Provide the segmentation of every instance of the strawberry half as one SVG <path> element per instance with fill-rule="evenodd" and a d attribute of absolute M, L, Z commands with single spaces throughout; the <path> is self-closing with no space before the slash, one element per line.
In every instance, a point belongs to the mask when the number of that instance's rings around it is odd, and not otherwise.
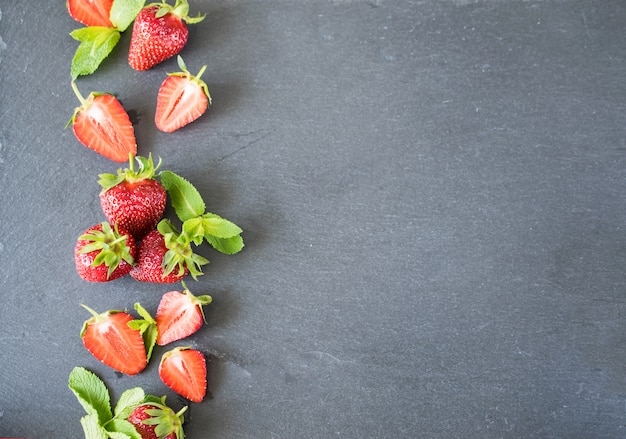
<path fill-rule="evenodd" d="M 184 407 L 177 413 L 165 404 L 165 397 L 163 397 L 160 402 L 148 402 L 138 405 L 131 413 L 127 419 L 135 428 L 142 439 L 184 439 L 183 422 L 183 414 L 187 410 L 187 406 Z"/>
<path fill-rule="evenodd" d="M 109 311 L 99 314 L 87 306 L 81 305 L 94 316 L 85 322 L 81 331 L 81 337 L 86 348 L 94 357 L 106 365 L 120 372 L 130 375 L 134 375 L 142 371 L 147 366 L 147 355 L 141 331 L 129 327 L 129 323 L 135 319 L 130 314 L 120 311 Z"/>
<path fill-rule="evenodd" d="M 161 346 L 187 337 L 198 331 L 206 320 L 204 314 L 202 306 L 210 304 L 212 300 L 211 296 L 205 295 L 195 297 L 186 287 L 183 282 L 184 292 L 174 291 L 167 292 L 163 295 L 159 304 L 156 315 L 157 335 L 156 343 Z"/>
<path fill-rule="evenodd" d="M 168 219 L 162 219 L 156 229 L 147 234 L 141 241 L 139 246 L 136 264 L 129 273 L 136 281 L 159 283 L 175 283 L 190 273 L 195 280 L 201 273 L 200 266 L 210 262 L 202 257 L 193 253 L 190 238 L 183 233 L 178 233 Z"/>
<path fill-rule="evenodd" d="M 164 132 L 173 132 L 197 119 L 205 113 L 212 100 L 206 83 L 200 79 L 206 68 L 205 64 L 195 77 L 187 69 L 185 64 L 179 55 L 178 62 L 181 71 L 169 74 L 162 84 L 158 92 L 155 119 L 156 128 Z"/>
<path fill-rule="evenodd" d="M 131 271 L 137 252 L 135 240 L 125 229 L 118 227 L 112 227 L 107 221 L 86 230 L 77 240 L 74 251 L 75 266 L 80 277 L 89 282 L 106 282 L 122 277 Z"/>
<path fill-rule="evenodd" d="M 129 66 L 136 70 L 147 70 L 173 56 L 179 53 L 184 47 L 188 40 L 188 29 L 186 23 L 194 24 L 203 20 L 206 16 L 188 17 L 189 7 L 187 0 L 176 0 L 174 7 L 164 2 L 150 4 L 142 9 L 135 19 L 131 36 L 128 57 Z"/>
<path fill-rule="evenodd" d="M 111 224 L 116 224 L 130 232 L 135 239 L 139 240 L 156 227 L 162 217 L 166 207 L 167 195 L 166 191 L 160 182 L 154 178 L 156 170 L 160 167 L 160 160 L 155 168 L 151 155 L 147 158 L 136 156 L 139 167 L 135 172 L 134 161 L 131 157 L 129 168 L 118 170 L 117 175 L 111 174 L 101 174 L 99 180 L 102 190 L 99 196 L 102 209 L 106 217 Z"/>
<path fill-rule="evenodd" d="M 67 8 L 70 16 L 75 20 L 87 26 L 93 26 L 114 27 L 109 17 L 113 1 L 114 0 L 67 0 Z"/>
<path fill-rule="evenodd" d="M 163 382 L 176 393 L 193 402 L 200 402 L 205 398 L 207 387 L 207 377 L 206 360 L 203 353 L 188 347 L 179 347 L 166 352 L 162 357 L 159 367 L 159 375 Z"/>
<path fill-rule="evenodd" d="M 66 126 L 72 125 L 75 136 L 83 145 L 107 158 L 117 162 L 124 162 L 136 155 L 137 149 L 136 140 L 133 127 L 128 115 L 116 97 L 111 94 L 91 92 L 85 100 L 78 90 L 76 84 L 72 81 L 72 87 L 82 106 L 76 108 L 72 117 Z"/>

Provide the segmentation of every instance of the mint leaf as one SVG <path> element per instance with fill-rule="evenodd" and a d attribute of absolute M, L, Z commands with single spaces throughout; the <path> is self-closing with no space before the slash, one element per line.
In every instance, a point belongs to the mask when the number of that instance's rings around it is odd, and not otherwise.
<path fill-rule="evenodd" d="M 242 229 L 235 224 L 213 213 L 206 213 L 202 215 L 202 222 L 204 231 L 204 235 L 211 235 L 220 238 L 230 238 L 242 233 Z"/>
<path fill-rule="evenodd" d="M 108 56 L 118 43 L 120 38 L 120 33 L 117 29 L 100 26 L 93 26 L 76 29 L 69 34 L 80 43 L 74 55 L 71 66 L 71 75 L 74 80 L 79 76 L 91 74 L 95 72 L 104 59 Z"/>
<path fill-rule="evenodd" d="M 138 405 L 142 403 L 145 397 L 145 393 L 143 389 L 139 387 L 128 389 L 122 393 L 119 398 L 114 410 L 115 415 L 115 419 L 126 419 Z"/>
<path fill-rule="evenodd" d="M 135 319 L 129 322 L 128 324 L 132 329 L 139 330 L 142 335 L 147 354 L 147 360 L 149 361 L 151 357 L 153 349 L 156 343 L 157 335 L 158 331 L 157 330 L 156 322 L 152 316 L 139 303 L 135 303 L 134 307 L 135 309 L 143 319 Z"/>
<path fill-rule="evenodd" d="M 203 221 L 201 217 L 194 217 L 187 220 L 183 223 L 182 228 L 183 233 L 187 235 L 194 244 L 199 245 L 203 242 L 204 238 L 204 232 Z"/>
<path fill-rule="evenodd" d="M 199 216 L 204 213 L 206 206 L 200 194 L 194 186 L 187 180 L 170 171 L 162 171 L 160 174 L 160 180 L 165 189 L 169 193 L 172 205 L 177 216 L 183 222 L 191 218 Z"/>
<path fill-rule="evenodd" d="M 112 416 L 110 402 L 110 395 L 103 381 L 95 374 L 81 367 L 75 367 L 70 374 L 68 382 L 69 387 L 73 392 L 85 410 L 89 415 L 94 415 L 101 424 L 111 419 Z"/>
<path fill-rule="evenodd" d="M 125 31 L 134 20 L 144 6 L 145 0 L 114 0 L 110 12 L 109 17 L 113 25 L 121 32 Z"/>
<path fill-rule="evenodd" d="M 108 439 L 109 437 L 107 432 L 99 423 L 97 414 L 94 413 L 84 416 L 80 421 L 83 431 L 85 435 L 85 439 Z"/>
<path fill-rule="evenodd" d="M 225 254 L 233 254 L 237 253 L 242 250 L 244 246 L 243 239 L 240 235 L 228 238 L 221 238 L 210 235 L 205 235 L 205 238 L 209 244 L 215 248 L 218 251 Z"/>
<path fill-rule="evenodd" d="M 142 437 L 131 423 L 125 419 L 113 419 L 106 427 L 108 434 L 111 439 L 142 439 Z"/>

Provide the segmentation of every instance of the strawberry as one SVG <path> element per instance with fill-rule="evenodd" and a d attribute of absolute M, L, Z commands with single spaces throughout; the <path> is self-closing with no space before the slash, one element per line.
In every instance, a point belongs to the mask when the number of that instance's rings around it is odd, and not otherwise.
<path fill-rule="evenodd" d="M 74 251 L 74 256 L 76 268 L 80 277 L 89 282 L 106 282 L 122 277 L 131 271 L 137 252 L 134 238 L 123 228 L 117 227 L 113 228 L 107 221 L 88 228 L 77 240 Z"/>
<path fill-rule="evenodd" d="M 156 343 L 161 346 L 184 338 L 198 331 L 202 325 L 206 320 L 201 306 L 210 304 L 212 300 L 211 296 L 205 295 L 196 297 L 189 291 L 183 283 L 184 288 L 184 292 L 174 291 L 167 292 L 163 295 L 159 304 L 156 315 L 157 335 Z"/>
<path fill-rule="evenodd" d="M 113 0 L 67 0 L 67 8 L 70 16 L 75 20 L 87 26 L 93 26 L 114 27 L 109 18 Z"/>
<path fill-rule="evenodd" d="M 176 393 L 193 402 L 200 402 L 205 398 L 207 387 L 207 377 L 206 360 L 203 352 L 186 347 L 177 347 L 167 352 L 163 355 L 158 369 L 161 380 Z"/>
<path fill-rule="evenodd" d="M 178 64 L 182 71 L 169 74 L 160 87 L 157 97 L 155 120 L 156 127 L 163 132 L 173 132 L 197 119 L 205 113 L 211 102 L 211 97 L 206 83 L 200 79 L 206 68 L 205 64 L 196 76 L 191 75 L 181 57 L 178 55 Z"/>
<path fill-rule="evenodd" d="M 176 5 L 172 6 L 164 2 L 149 4 L 141 10 L 135 19 L 132 31 L 128 57 L 129 66 L 136 70 L 147 70 L 182 51 L 188 40 L 188 29 L 186 24 L 194 24 L 203 20 L 206 16 L 188 17 L 189 7 L 187 0 L 176 0 Z"/>
<path fill-rule="evenodd" d="M 87 350 L 97 359 L 106 365 L 120 372 L 130 375 L 134 375 L 142 371 L 147 366 L 147 356 L 143 338 L 140 330 L 132 329 L 128 324 L 135 319 L 130 314 L 120 311 L 109 311 L 99 314 L 87 306 L 81 305 L 92 314 L 91 318 L 85 322 L 80 335 Z"/>
<path fill-rule="evenodd" d="M 193 253 L 190 239 L 186 234 L 177 232 L 169 220 L 163 219 L 159 224 L 156 229 L 147 234 L 142 240 L 138 250 L 137 263 L 129 273 L 136 281 L 160 283 L 172 283 L 178 281 L 190 273 L 195 280 L 201 273 L 200 266 L 209 263 L 206 259 Z"/>
<path fill-rule="evenodd" d="M 136 172 L 134 166 L 134 161 L 131 157 L 129 168 L 118 170 L 117 175 L 111 174 L 101 174 L 99 183 L 102 187 L 99 197 L 102 209 L 106 217 L 111 224 L 116 224 L 130 232 L 137 241 L 142 238 L 149 232 L 154 229 L 162 217 L 166 206 L 167 195 L 166 191 L 160 182 L 153 177 L 160 164 L 160 160 L 155 168 L 151 155 L 147 159 L 139 156 L 134 157 L 140 165 Z"/>
<path fill-rule="evenodd" d="M 148 402 L 138 405 L 131 413 L 127 419 L 135 428 L 142 439 L 184 439 L 183 422 L 184 422 L 183 415 L 187 409 L 187 405 L 177 413 L 164 404 L 165 397 L 163 397 L 160 402 Z"/>
<path fill-rule="evenodd" d="M 72 80 L 72 87 L 82 106 L 76 108 L 72 117 L 66 126 L 72 125 L 75 136 L 83 145 L 107 158 L 117 162 L 126 162 L 130 156 L 135 156 L 137 149 L 136 141 L 133 127 L 128 115 L 116 97 L 111 94 L 91 92 L 86 100 L 81 95 L 76 85 Z"/>

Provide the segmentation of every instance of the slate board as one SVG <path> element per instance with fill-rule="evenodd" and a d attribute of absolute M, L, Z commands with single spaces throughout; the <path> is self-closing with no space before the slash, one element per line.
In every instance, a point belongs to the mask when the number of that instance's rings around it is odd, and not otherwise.
<path fill-rule="evenodd" d="M 211 358 L 210 399 L 190 406 L 186 430 L 189 438 L 623 438 L 626 421 L 626 234 L 626 43 L 626 3 L 619 1 L 506 1 L 312 0 L 307 2 L 231 0 L 190 2 L 192 12 L 208 13 L 204 22 L 193 26 L 183 56 L 192 71 L 207 63 L 205 76 L 215 103 L 206 116 L 174 134 L 159 133 L 152 124 L 156 92 L 166 73 L 177 69 L 174 58 L 147 72 L 134 72 L 125 61 L 130 31 L 96 74 L 77 80 L 80 91 L 113 91 L 135 118 L 139 154 L 160 156 L 165 166 L 191 180 L 205 197 L 208 209 L 241 225 L 246 246 L 240 254 L 227 257 L 207 248 L 200 253 L 212 261 L 192 290 L 215 298 L 207 310 L 208 325 L 188 341 Z M 0 29 L 0 258 L 2 282 L 0 313 L 0 436 L 38 438 L 83 437 L 79 421 L 84 411 L 67 387 L 68 374 L 77 365 L 101 375 L 115 398 L 125 389 L 139 385 L 179 408 L 186 403 L 159 382 L 155 360 L 138 377 L 121 376 L 94 360 L 81 345 L 78 333 L 88 314 L 78 305 L 85 303 L 97 310 L 130 308 L 139 301 L 153 313 L 166 286 L 138 283 L 128 278 L 105 284 L 88 284 L 76 276 L 71 251 L 82 230 L 103 220 L 98 200 L 97 174 L 116 171 L 119 166 L 81 146 L 65 125 L 78 103 L 70 87 L 69 67 L 76 45 L 68 33 L 79 26 L 67 14 L 63 2 L 1 1 Z"/>

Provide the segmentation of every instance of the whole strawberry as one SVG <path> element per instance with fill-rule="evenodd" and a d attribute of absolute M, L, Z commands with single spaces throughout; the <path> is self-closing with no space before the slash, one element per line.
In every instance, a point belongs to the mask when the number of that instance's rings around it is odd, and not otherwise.
<path fill-rule="evenodd" d="M 131 157 L 129 169 L 119 169 L 117 175 L 111 174 L 100 174 L 99 184 L 103 187 L 100 196 L 100 201 L 103 212 L 110 223 L 122 227 L 131 233 L 135 239 L 139 240 L 156 227 L 163 215 L 166 205 L 167 196 L 166 191 L 160 182 L 154 178 L 156 170 L 160 167 L 160 161 L 155 168 L 151 155 L 147 158 L 136 156 L 135 160 L 140 164 L 136 172 L 134 168 L 134 162 Z"/>
<path fill-rule="evenodd" d="M 183 415 L 187 408 L 186 406 L 176 414 L 170 407 L 166 406 L 163 397 L 160 402 L 148 402 L 138 405 L 131 413 L 127 419 L 135 428 L 142 439 L 184 439 L 183 422 L 184 422 Z"/>
<path fill-rule="evenodd" d="M 89 282 L 106 282 L 122 277 L 131 271 L 137 251 L 135 241 L 131 234 L 121 227 L 112 227 L 107 221 L 87 229 L 77 240 L 74 251 L 74 256 L 76 268 L 80 277 Z"/>
<path fill-rule="evenodd" d="M 129 49 L 128 60 L 130 67 L 136 70 L 147 70 L 182 51 L 188 40 L 188 29 L 186 23 L 193 24 L 202 21 L 206 16 L 188 17 L 189 7 L 187 0 L 177 0 L 174 7 L 164 2 L 150 4 L 143 8 L 137 16 L 134 22 Z"/>
<path fill-rule="evenodd" d="M 200 266 L 209 262 L 205 258 L 193 253 L 190 239 L 183 233 L 178 233 L 170 221 L 164 218 L 159 224 L 157 229 L 150 232 L 143 238 L 139 246 L 136 264 L 129 273 L 136 281 L 159 283 L 173 283 L 183 279 L 189 273 L 195 279 L 202 274 Z"/>

